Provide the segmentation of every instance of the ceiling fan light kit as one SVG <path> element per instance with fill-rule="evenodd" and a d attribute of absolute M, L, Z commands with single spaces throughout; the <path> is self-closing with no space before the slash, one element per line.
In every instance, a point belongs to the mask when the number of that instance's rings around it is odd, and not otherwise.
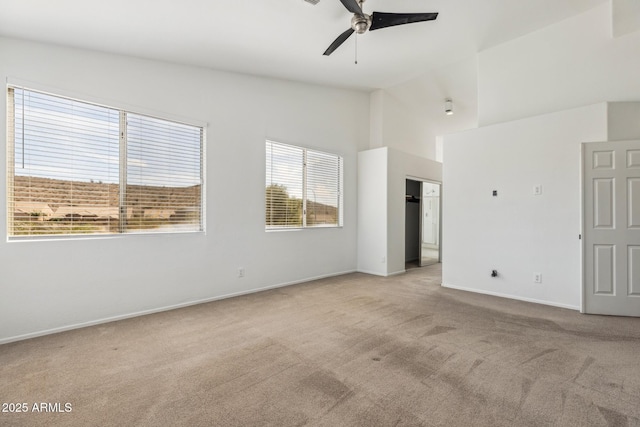
<path fill-rule="evenodd" d="M 364 34 L 367 30 L 371 31 L 383 28 L 411 23 L 435 20 L 439 13 L 399 13 L 401 14 L 392 13 L 374 12 L 370 15 L 363 13 L 362 6 L 365 0 L 340 0 L 344 7 L 353 14 L 351 21 L 351 28 L 340 34 L 324 53 L 325 56 L 330 55 L 351 36 L 354 32 L 358 34 Z"/>
<path fill-rule="evenodd" d="M 445 114 L 448 115 L 453 115 L 453 104 L 451 99 L 450 98 L 446 98 L 448 99 L 445 99 Z"/>

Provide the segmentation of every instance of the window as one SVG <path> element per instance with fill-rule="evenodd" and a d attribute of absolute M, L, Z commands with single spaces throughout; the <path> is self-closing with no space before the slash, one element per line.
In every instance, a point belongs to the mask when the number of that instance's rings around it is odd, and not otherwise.
<path fill-rule="evenodd" d="M 202 199 L 203 128 L 142 115 L 16 87 L 10 87 L 8 93 L 8 237 L 32 236 L 191 231 L 203 231 Z"/>
<path fill-rule="evenodd" d="M 343 183 L 342 158 L 336 155 L 307 149 L 301 147 L 266 141 L 266 229 L 304 228 L 311 227 L 342 227 L 343 208 L 342 187 Z"/>

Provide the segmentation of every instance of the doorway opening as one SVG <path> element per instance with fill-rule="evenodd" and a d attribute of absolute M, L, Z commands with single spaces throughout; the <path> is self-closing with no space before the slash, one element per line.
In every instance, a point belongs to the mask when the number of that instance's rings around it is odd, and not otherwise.
<path fill-rule="evenodd" d="M 441 259 L 440 243 L 441 239 L 441 222 L 440 218 L 441 206 L 441 184 L 432 182 L 412 179 L 406 179 L 405 228 L 405 269 L 427 266 L 439 263 Z"/>

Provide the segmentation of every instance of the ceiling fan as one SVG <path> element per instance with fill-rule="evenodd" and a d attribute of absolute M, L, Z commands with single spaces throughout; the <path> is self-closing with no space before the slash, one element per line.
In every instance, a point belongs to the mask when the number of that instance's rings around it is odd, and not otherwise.
<path fill-rule="evenodd" d="M 354 14 L 351 20 L 351 27 L 336 38 L 336 39 L 327 49 L 323 54 L 327 56 L 331 54 L 355 32 L 358 34 L 362 34 L 369 30 L 371 31 L 383 28 L 417 22 L 433 20 L 437 19 L 438 13 L 391 13 L 373 12 L 372 15 L 365 14 L 362 10 L 362 5 L 365 0 L 340 0 L 347 10 Z"/>

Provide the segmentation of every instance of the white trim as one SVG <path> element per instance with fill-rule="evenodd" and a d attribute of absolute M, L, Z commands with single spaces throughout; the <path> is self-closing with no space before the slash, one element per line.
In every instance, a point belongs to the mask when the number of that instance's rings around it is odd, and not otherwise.
<path fill-rule="evenodd" d="M 406 269 L 402 269 L 394 272 L 390 272 L 386 274 L 386 277 L 394 276 L 399 275 L 406 273 Z"/>
<path fill-rule="evenodd" d="M 438 181 L 433 179 L 428 179 L 415 176 L 411 175 L 406 175 L 406 179 L 412 180 L 415 181 L 427 182 L 428 183 L 442 185 L 442 181 Z"/>
<path fill-rule="evenodd" d="M 20 236 L 10 236 L 7 234 L 6 242 L 10 244 L 22 242 L 47 242 L 81 240 L 93 240 L 116 239 L 121 239 L 123 238 L 130 239 L 134 236 L 156 236 L 179 235 L 206 235 L 205 230 L 187 231 L 174 230 L 175 231 L 144 232 L 113 233 L 93 234 L 50 235 L 36 235 L 30 236 L 26 235 Z"/>
<path fill-rule="evenodd" d="M 475 293 L 484 294 L 492 296 L 510 299 L 545 305 L 568 309 L 578 311 L 579 311 L 581 307 L 572 305 L 530 298 L 510 295 L 497 292 L 488 291 L 469 288 L 463 287 L 442 283 L 441 286 L 447 288 L 470 292 Z"/>
<path fill-rule="evenodd" d="M 367 270 L 357 269 L 359 270 L 355 270 L 360 273 L 378 276 L 383 277 L 387 277 L 400 275 L 406 273 L 406 270 L 402 270 L 390 273 L 378 272 Z"/>
<path fill-rule="evenodd" d="M 443 238 L 442 234 L 443 228 L 443 184 L 441 179 L 440 181 L 422 178 L 410 175 L 406 175 L 405 182 L 405 186 L 407 180 L 423 183 L 427 183 L 439 186 L 439 193 L 438 200 L 439 198 L 438 215 L 438 254 L 439 256 L 438 263 L 442 263 L 442 244 Z M 420 221 L 419 225 L 420 239 L 422 242 L 423 224 L 423 205 L 422 201 L 423 197 L 421 193 L 420 198 Z M 406 258 L 406 213 L 405 216 L 405 227 L 404 248 L 405 246 L 404 255 Z M 418 261 L 419 267 L 421 267 L 421 260 L 422 250 L 420 249 Z M 405 213 L 406 211 L 406 203 L 405 205 Z M 404 260 L 406 262 L 411 260 Z M 421 189 L 422 191 L 422 184 Z"/>
<path fill-rule="evenodd" d="M 12 79 L 7 78 L 7 101 L 14 105 L 6 105 L 12 109 L 6 113 L 18 117 L 15 111 L 17 103 L 15 98 L 17 91 L 21 92 L 23 132 L 24 134 L 24 123 L 27 119 L 24 105 L 26 93 L 45 95 L 56 101 L 74 101 L 82 105 L 97 107 L 104 111 L 109 111 L 119 114 L 118 129 L 119 166 L 118 171 L 119 182 L 114 182 L 120 191 L 118 207 L 119 223 L 117 232 L 109 230 L 105 232 L 87 232 L 86 236 L 93 238 L 115 235 L 142 234 L 153 234 L 148 231 L 128 230 L 123 212 L 128 207 L 127 202 L 126 188 L 128 184 L 128 172 L 127 139 L 129 123 L 128 115 L 156 120 L 166 124 L 170 124 L 199 131 L 199 166 L 200 173 L 198 185 L 200 186 L 200 222 L 197 230 L 187 229 L 183 230 L 181 226 L 166 230 L 156 232 L 160 234 L 168 234 L 190 232 L 205 232 L 205 202 L 206 187 L 205 170 L 206 166 L 205 159 L 206 132 L 207 126 L 199 126 L 186 122 L 130 111 L 115 107 L 32 88 L 20 85 Z M 15 234 L 13 212 L 7 216 L 7 242 L 20 241 L 55 240 L 62 240 L 86 233 L 69 231 L 68 233 L 36 234 Z M 17 175 L 11 163 L 8 167 L 7 196 L 9 202 L 15 204 L 14 195 L 14 181 Z M 13 163 L 18 141 L 9 141 L 9 129 L 15 127 L 7 125 L 7 159 Z M 46 152 L 47 156 L 58 153 L 58 151 Z M 23 156 L 24 158 L 24 135 L 22 135 Z M 69 123 L 75 123 L 75 116 L 72 116 Z M 12 138 L 16 138 L 14 129 Z"/>
<path fill-rule="evenodd" d="M 383 273 L 384 272 L 379 272 L 368 270 L 364 270 L 358 269 L 357 272 L 361 273 L 366 274 L 383 277 L 387 277 L 387 274 Z"/>
<path fill-rule="evenodd" d="M 269 225 L 265 219 L 265 232 L 288 230 L 305 230 L 313 228 L 343 228 L 344 224 L 344 170 L 343 172 L 344 159 L 342 155 L 310 148 L 300 145 L 294 145 L 287 143 L 283 143 L 269 139 L 265 139 L 265 178 L 266 189 L 275 184 L 273 181 L 273 148 L 277 146 L 302 152 L 302 179 L 301 183 L 302 217 L 301 225 L 297 226 L 287 226 Z M 336 175 L 338 187 L 337 192 L 337 203 L 336 210 L 338 214 L 336 220 L 337 224 L 325 224 L 307 225 L 308 189 L 308 154 L 309 152 L 328 157 L 336 158 L 338 169 Z M 286 173 L 291 178 L 297 178 L 296 174 L 292 173 Z M 266 211 L 267 198 L 265 193 L 264 204 L 264 210 Z M 267 172 L 267 161 L 272 167 Z M 267 157 L 270 149 L 271 151 L 271 160 Z M 333 176 L 326 172 L 325 177 Z"/>
<path fill-rule="evenodd" d="M 207 303 L 234 297 L 256 293 L 273 289 L 300 284 L 322 279 L 349 274 L 358 272 L 355 270 L 349 270 L 347 271 L 327 274 L 263 287 L 250 290 L 226 294 L 219 296 L 197 300 L 187 302 L 158 308 L 104 318 L 92 321 L 79 323 L 30 333 L 6 338 L 0 338 L 0 345 L 9 343 L 72 330 L 118 321 L 141 316 Z"/>
<path fill-rule="evenodd" d="M 585 225 L 585 202 L 584 185 L 585 171 L 586 142 L 581 142 L 580 152 L 579 175 L 580 173 L 579 188 L 580 217 L 579 221 L 580 245 L 580 257 L 579 261 L 580 265 L 579 275 L 580 279 L 580 313 L 586 313 L 586 285 L 585 281 L 586 275 L 585 270 Z M 607 110 L 609 104 L 607 102 Z"/>
<path fill-rule="evenodd" d="M 207 226 L 207 199 L 206 195 L 208 191 L 207 178 L 207 145 L 208 125 L 201 127 L 202 131 L 201 140 L 201 166 L 201 219 L 201 232 L 206 234 Z"/>
<path fill-rule="evenodd" d="M 284 142 L 279 138 L 272 138 L 268 136 L 264 136 L 265 142 L 269 142 L 282 145 L 289 146 L 289 147 L 319 152 L 319 153 L 333 155 L 344 159 L 344 155 L 340 151 L 328 150 L 324 147 L 312 145 L 301 145 L 300 143 Z"/>
<path fill-rule="evenodd" d="M 206 121 L 145 107 L 140 105 L 126 103 L 115 99 L 99 97 L 94 95 L 45 84 L 8 76 L 5 82 L 7 87 L 13 87 L 43 93 L 54 96 L 70 99 L 103 107 L 119 110 L 124 110 L 131 113 L 137 114 L 197 127 L 207 128 L 210 124 Z"/>

